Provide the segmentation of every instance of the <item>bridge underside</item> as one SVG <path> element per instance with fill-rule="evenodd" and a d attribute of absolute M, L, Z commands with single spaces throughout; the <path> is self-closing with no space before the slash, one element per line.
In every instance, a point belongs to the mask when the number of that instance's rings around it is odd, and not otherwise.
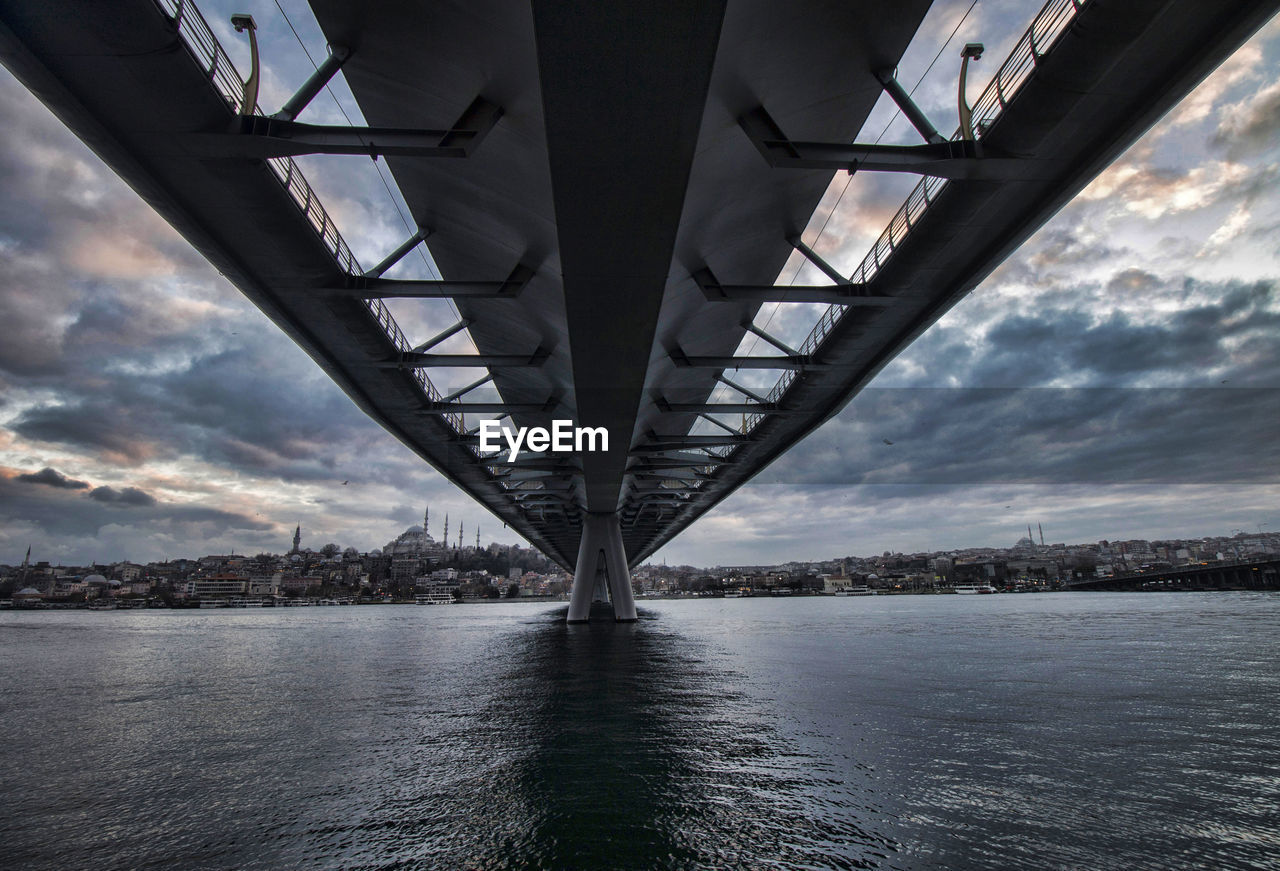
<path fill-rule="evenodd" d="M 600 541 L 620 540 L 622 571 L 645 558 L 840 409 L 888 362 L 970 290 L 1275 11 L 1276 0 L 1132 0 L 1122 3 L 1051 0 L 975 108 L 976 136 L 897 150 L 850 146 L 931 4 L 928 0 L 766 2 L 442 2 L 313 0 L 313 10 L 330 44 L 350 51 L 342 69 L 370 127 L 353 132 L 239 115 L 241 82 L 188 2 L 141 0 L 77 7 L 75 15 L 46 0 L 16 0 L 0 7 L 0 59 L 41 99 L 313 358 L 371 417 L 557 562 L 572 567 L 589 530 L 609 519 Z M 384 156 L 446 282 L 399 282 L 359 267 L 288 155 L 324 151 Z M 837 170 L 907 169 L 927 176 L 854 276 L 833 273 L 831 286 L 781 289 L 772 286 Z M 479 450 L 476 424 L 500 416 L 516 426 L 549 426 L 555 418 L 609 430 L 609 451 L 527 455 L 514 466 Z M 763 301 L 830 302 L 832 306 L 803 346 L 747 360 L 734 354 Z M 427 337 L 404 337 L 381 298 L 452 297 L 478 355 L 438 354 Z M 713 390 L 738 368 L 774 370 L 775 389 L 712 404 Z M 498 399 L 481 403 L 450 380 L 473 369 Z M 600 545 L 611 571 L 618 555 Z"/>

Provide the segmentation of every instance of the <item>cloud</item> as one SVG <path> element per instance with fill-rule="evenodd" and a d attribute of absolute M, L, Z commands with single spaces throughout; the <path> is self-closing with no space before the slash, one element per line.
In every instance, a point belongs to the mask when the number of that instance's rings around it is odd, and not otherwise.
<path fill-rule="evenodd" d="M 1231 158 L 1238 159 L 1275 150 L 1280 139 L 1280 81 L 1276 81 L 1267 87 L 1237 102 L 1224 106 L 1221 111 L 1222 121 L 1211 139 L 1214 144 L 1225 149 Z"/>
<path fill-rule="evenodd" d="M 1128 162 L 1116 164 L 1095 179 L 1079 196 L 1084 201 L 1108 200 L 1124 210 L 1153 221 L 1170 214 L 1207 208 L 1246 187 L 1255 177 L 1254 171 L 1246 165 L 1231 161 L 1215 161 L 1188 169 L 1153 166 Z"/>
<path fill-rule="evenodd" d="M 1280 389 L 1039 388 L 871 389 L 859 396 L 841 416 L 819 430 L 759 477 L 767 483 L 926 485 L 1045 483 L 1067 484 L 1280 482 L 1280 444 L 1263 431 L 1239 425 L 1243 419 L 1280 419 Z"/>
<path fill-rule="evenodd" d="M 1168 123 L 1172 126 L 1191 126 L 1203 121 L 1211 115 L 1215 106 L 1231 89 L 1241 84 L 1256 80 L 1259 68 L 1264 65 L 1263 46 L 1259 40 L 1252 40 L 1244 45 L 1223 63 L 1185 98 L 1168 116 Z"/>
<path fill-rule="evenodd" d="M 17 475 L 17 480 L 29 483 L 41 484 L 55 488 L 76 490 L 86 489 L 90 486 L 87 482 L 68 478 L 51 467 L 46 467 L 39 472 Z"/>
<path fill-rule="evenodd" d="M 1273 517 L 1280 486 L 1273 485 L 1119 484 L 999 484 L 983 485 L 894 484 L 890 485 L 819 485 L 747 484 L 697 522 L 697 536 L 680 536 L 661 550 L 650 562 L 735 565 L 774 564 L 791 559 L 804 561 L 893 551 L 922 552 L 973 547 L 1007 547 L 1026 534 L 1026 525 L 1042 523 L 1047 541 L 1076 543 L 1108 539 L 1179 537 L 1193 538 L 1209 534 L 1228 534 L 1233 527 L 1252 528 L 1259 518 Z"/>
<path fill-rule="evenodd" d="M 149 494 L 139 489 L 132 487 L 127 487 L 122 490 L 117 490 L 109 486 L 101 486 L 92 490 L 89 494 L 90 498 L 100 502 L 134 507 L 139 506 L 149 506 L 157 504 L 157 500 Z"/>
<path fill-rule="evenodd" d="M 1268 430 L 1248 422 L 1280 419 L 1280 347 L 1273 341 L 1280 324 L 1275 283 L 1207 283 L 1182 281 L 1173 287 L 1145 270 L 1123 269 L 1104 282 L 1109 296 L 1180 295 L 1186 299 L 1168 316 L 1145 318 L 1118 308 L 1106 313 L 1063 307 L 1035 308 L 992 318 L 980 324 L 936 325 L 886 371 L 886 376 L 860 395 L 839 415 L 766 470 L 758 480 L 772 483 L 935 485 L 1045 482 L 1060 483 L 1214 483 L 1270 481 L 1280 467 L 1280 449 Z"/>
<path fill-rule="evenodd" d="M 100 545 L 109 539 L 116 547 L 127 541 L 132 543 L 115 553 L 120 558 L 157 559 L 167 554 L 188 553 L 192 547 L 228 540 L 243 546 L 276 544 L 281 535 L 274 524 L 209 505 L 160 501 L 138 488 L 101 486 L 85 492 L 89 486 L 70 488 L 58 485 L 33 487 L 23 474 L 0 466 L 0 549 L 23 550 L 29 540 L 54 556 L 63 555 L 84 561 L 101 552 Z"/>

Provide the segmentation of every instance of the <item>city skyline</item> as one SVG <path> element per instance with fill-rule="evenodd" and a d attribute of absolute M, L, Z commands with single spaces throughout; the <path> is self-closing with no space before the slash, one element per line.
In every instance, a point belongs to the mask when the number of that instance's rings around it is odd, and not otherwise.
<path fill-rule="evenodd" d="M 1090 540 L 1088 530 L 1108 529 L 1125 538 L 1175 537 L 1206 526 L 1276 528 L 1277 448 L 1267 426 L 1280 410 L 1276 229 L 1280 219 L 1276 125 L 1280 98 L 1280 28 L 1272 21 L 975 291 L 888 367 L 848 408 L 653 557 L 688 564 L 778 563 L 845 542 L 875 542 L 906 552 L 937 550 L 1039 519 L 1069 540 Z M 126 549 L 142 560 L 167 552 L 269 547 L 293 531 L 275 517 L 334 531 L 328 541 L 376 540 L 378 529 L 413 523 L 424 500 L 451 514 L 477 516 L 482 510 L 361 413 L 303 353 L 155 215 L 5 71 L 0 74 L 0 173 L 10 194 L 0 207 L 1 309 L 9 333 L 0 354 L 0 550 L 20 556 L 29 543 L 67 562 Z M 1033 10 L 1016 3 L 986 3 L 964 19 L 965 3 L 942 3 L 931 13 L 899 69 L 903 81 L 917 81 L 957 23 L 954 38 L 915 96 L 938 119 L 954 118 L 954 78 L 960 44 L 981 39 L 994 60 L 1020 34 Z M 372 263 L 404 234 L 376 165 L 317 159 L 303 163 L 358 257 Z M 858 174 L 849 185 L 839 176 L 805 238 L 842 268 L 858 262 L 912 181 Z M 308 72 L 307 60 L 273 6 L 248 3 L 258 21 L 264 54 L 263 104 L 279 103 Z M 426 333 L 448 324 L 446 304 L 400 302 L 394 312 L 406 329 Z M 809 305 L 761 315 L 784 340 L 799 341 L 813 318 Z M 246 50 L 228 24 L 229 4 L 204 3 L 208 19 L 232 54 Z M 305 9 L 286 7 L 313 54 L 324 45 Z M 883 100 L 863 134 L 874 139 L 893 115 Z M 316 102 L 314 121 L 341 121 L 333 102 Z M 883 141 L 906 141 L 912 131 L 898 118 Z M 495 541 L 521 540 L 488 515 Z M 427 274 L 426 259 L 401 266 L 407 276 Z M 984 86 L 992 69 L 977 65 L 974 88 Z M 782 272 L 783 283 L 797 278 L 798 260 Z"/>
<path fill-rule="evenodd" d="M 1046 537 L 1042 524 L 1033 521 L 1020 528 L 1018 540 L 1004 543 L 976 542 L 945 548 L 907 550 L 877 549 L 871 541 L 860 551 L 809 554 L 771 562 L 669 563 L 661 558 L 651 559 L 636 568 L 660 566 L 698 570 L 750 567 L 775 567 L 793 564 L 815 565 L 850 560 L 874 560 L 884 556 L 911 557 L 1021 551 L 1029 540 L 1031 550 L 1044 553 L 1095 548 L 1105 543 L 1112 547 L 1136 542 L 1174 544 L 1220 542 L 1250 542 L 1274 547 L 1280 531 L 1264 529 L 1260 524 L 1253 529 L 1203 530 L 1191 535 L 1157 535 L 1129 538 L 1113 536 L 1076 540 L 1056 540 L 1053 536 Z M 390 553 L 386 549 L 424 527 L 414 523 L 397 533 L 383 546 L 365 547 L 310 533 L 299 525 L 292 530 L 290 545 L 277 550 L 266 549 L 255 552 L 233 547 L 224 552 L 170 554 L 156 560 L 136 560 L 125 554 L 117 559 L 55 562 L 45 559 L 30 546 L 20 559 L 9 560 L 0 555 L 0 567 L 42 563 L 61 566 L 107 566 L 123 564 L 167 563 L 176 560 L 198 560 L 214 556 L 246 558 L 287 556 L 294 553 L 312 554 L 318 558 L 326 547 L 337 545 L 339 555 L 353 549 L 362 556 Z M 478 537 L 460 542 L 455 534 L 448 542 L 428 532 L 433 544 L 428 546 L 434 552 L 487 550 L 495 546 L 538 550 L 525 542 L 506 543 L 493 541 L 476 544 Z"/>

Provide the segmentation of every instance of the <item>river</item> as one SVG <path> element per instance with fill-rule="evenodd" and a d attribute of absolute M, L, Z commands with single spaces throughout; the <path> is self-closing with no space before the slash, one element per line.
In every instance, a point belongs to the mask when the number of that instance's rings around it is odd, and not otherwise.
<path fill-rule="evenodd" d="M 428 869 L 763 868 L 1008 869 L 1275 868 L 1280 851 L 1280 594 L 1064 594 L 642 601 L 637 624 L 565 626 L 563 606 L 524 602 L 472 605 L 192 611 L 0 612 L 0 866 L 13 869 L 254 868 Z"/>

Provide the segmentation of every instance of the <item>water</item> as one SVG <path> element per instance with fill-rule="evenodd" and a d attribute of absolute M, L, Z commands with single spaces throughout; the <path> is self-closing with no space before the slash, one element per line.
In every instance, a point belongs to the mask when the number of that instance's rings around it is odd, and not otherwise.
<path fill-rule="evenodd" d="M 0 616 L 0 866 L 7 868 L 462 868 L 1038 868 L 1275 868 L 1280 851 L 1280 595 L 1243 593 L 1131 595 L 1079 594 L 643 602 L 638 625 L 564 626 L 563 609 L 535 603 L 432 607 L 353 607 L 254 611 L 6 612 Z"/>

